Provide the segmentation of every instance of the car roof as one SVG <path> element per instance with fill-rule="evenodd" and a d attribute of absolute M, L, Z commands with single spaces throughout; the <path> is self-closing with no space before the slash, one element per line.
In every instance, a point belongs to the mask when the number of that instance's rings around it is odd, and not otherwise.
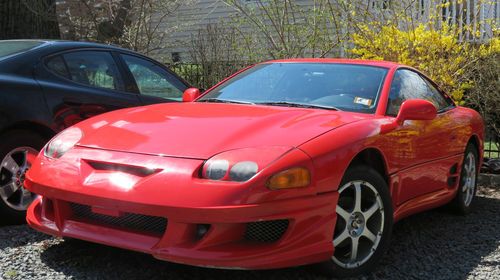
<path fill-rule="evenodd" d="M 404 66 L 400 64 L 395 62 L 379 60 L 372 60 L 354 59 L 332 58 L 295 58 L 291 59 L 286 59 L 272 60 L 264 62 L 261 64 L 278 63 L 325 63 L 348 64 L 356 64 L 361 65 L 374 66 L 388 68 L 392 68 L 402 66 Z"/>
<path fill-rule="evenodd" d="M 127 49 L 119 47 L 114 45 L 106 44 L 91 42 L 69 41 L 61 40 L 42 40 L 48 45 L 66 47 L 76 48 L 81 47 L 87 47 L 106 48 L 120 50 L 130 52 L 132 52 L 132 50 Z"/>
<path fill-rule="evenodd" d="M 87 48 L 103 48 L 112 49 L 130 52 L 134 51 L 128 49 L 122 48 L 118 46 L 107 44 L 98 43 L 92 42 L 85 42 L 75 41 L 59 40 L 37 39 L 17 39 L 15 40 L 0 40 L 0 42 L 7 41 L 30 42 L 41 42 L 42 44 L 37 47 L 55 46 L 71 48 L 80 48 L 78 47 Z"/>

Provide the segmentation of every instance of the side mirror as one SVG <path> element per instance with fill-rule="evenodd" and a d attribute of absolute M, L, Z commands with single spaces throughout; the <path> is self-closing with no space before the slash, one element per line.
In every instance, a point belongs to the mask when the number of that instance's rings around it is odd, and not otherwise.
<path fill-rule="evenodd" d="M 183 94 L 183 102 L 191 102 L 193 101 L 201 95 L 201 93 L 199 89 L 197 88 L 189 88 L 185 90 Z"/>
<path fill-rule="evenodd" d="M 411 99 L 403 102 L 401 106 L 397 116 L 395 120 L 391 122 L 383 124 L 381 127 L 381 133 L 387 133 L 395 129 L 399 126 L 403 124 L 405 120 L 431 120 L 435 118 L 437 114 L 436 107 L 430 102 L 426 100 L 420 99 Z"/>
<path fill-rule="evenodd" d="M 398 114 L 396 118 L 396 122 L 400 125 L 404 123 L 405 120 L 431 120 L 435 118 L 437 114 L 436 107 L 430 102 L 426 100 L 420 99 L 411 99 L 403 102 L 401 106 Z"/>

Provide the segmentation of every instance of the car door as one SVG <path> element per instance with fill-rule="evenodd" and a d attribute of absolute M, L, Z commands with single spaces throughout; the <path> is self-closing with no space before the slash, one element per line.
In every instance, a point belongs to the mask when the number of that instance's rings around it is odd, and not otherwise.
<path fill-rule="evenodd" d="M 435 119 L 427 121 L 405 121 L 403 125 L 389 134 L 390 142 L 394 144 L 391 155 L 393 160 L 398 163 L 400 171 L 398 175 L 400 188 L 398 199 L 399 204 L 414 198 L 446 188 L 450 169 L 454 165 L 454 160 L 449 158 L 450 154 L 450 145 L 453 145 L 453 103 L 438 91 L 435 86 L 418 73 L 409 69 L 398 69 L 395 74 L 391 86 L 386 114 L 390 116 L 396 116 L 402 103 L 409 99 L 422 99 L 430 101 L 436 106 L 438 113 Z"/>
<path fill-rule="evenodd" d="M 142 58 L 135 55 L 121 53 L 120 56 L 122 59 L 125 67 L 134 83 L 136 93 L 138 93 L 143 104 L 150 104 L 164 102 L 169 102 L 182 101 L 182 97 L 184 90 L 188 88 L 188 87 L 181 79 L 177 77 L 160 64 L 148 59 Z"/>
<path fill-rule="evenodd" d="M 127 92 L 123 74 L 110 51 L 95 49 L 79 49 L 56 54 L 45 58 L 36 70 L 36 78 L 41 86 L 45 96 L 46 102 L 53 115 L 55 129 L 60 130 L 82 120 L 105 112 L 122 108 L 142 105 L 138 95 L 134 93 Z"/>

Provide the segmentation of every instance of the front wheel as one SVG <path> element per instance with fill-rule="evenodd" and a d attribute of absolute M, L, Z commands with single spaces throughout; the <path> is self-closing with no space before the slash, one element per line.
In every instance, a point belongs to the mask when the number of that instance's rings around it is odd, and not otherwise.
<path fill-rule="evenodd" d="M 386 182 L 378 172 L 368 166 L 355 166 L 346 172 L 339 189 L 339 199 L 336 207 L 337 221 L 335 226 L 333 239 L 334 253 L 330 260 L 320 265 L 323 271 L 333 276 L 340 277 L 350 277 L 366 273 L 373 269 L 380 258 L 388 248 L 393 224 L 393 213 L 391 200 Z"/>

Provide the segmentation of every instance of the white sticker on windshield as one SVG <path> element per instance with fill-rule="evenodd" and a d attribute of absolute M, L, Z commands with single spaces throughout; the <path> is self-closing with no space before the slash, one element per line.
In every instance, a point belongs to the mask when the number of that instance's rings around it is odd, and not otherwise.
<path fill-rule="evenodd" d="M 354 103 L 359 104 L 361 104 L 367 106 L 371 106 L 373 102 L 373 101 L 374 100 L 360 97 L 355 97 L 354 99 Z"/>

